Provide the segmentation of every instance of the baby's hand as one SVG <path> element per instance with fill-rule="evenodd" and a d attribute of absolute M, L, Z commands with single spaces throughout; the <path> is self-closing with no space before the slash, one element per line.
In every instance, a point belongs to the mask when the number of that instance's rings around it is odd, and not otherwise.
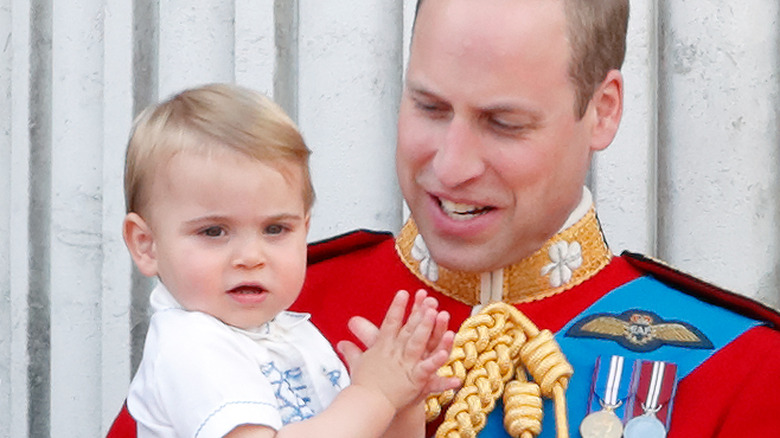
<path fill-rule="evenodd" d="M 361 385 L 378 390 L 398 409 L 428 394 L 456 387 L 459 383 L 457 379 L 440 377 L 435 372 L 447 361 L 455 334 L 447 330 L 448 314 L 437 310 L 438 302 L 421 290 L 417 292 L 412 310 L 405 324 L 403 318 L 409 296 L 406 291 L 399 291 L 391 304 L 379 329 L 363 318 L 357 317 L 350 321 L 350 330 L 369 348 L 363 353 L 353 342 L 343 341 L 337 345 L 350 367 L 353 384 Z"/>

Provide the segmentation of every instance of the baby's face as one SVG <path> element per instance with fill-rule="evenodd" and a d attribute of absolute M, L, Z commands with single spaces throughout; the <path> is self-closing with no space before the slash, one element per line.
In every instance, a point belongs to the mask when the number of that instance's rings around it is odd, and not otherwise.
<path fill-rule="evenodd" d="M 302 196 L 303 177 L 299 171 L 281 173 L 278 168 L 229 150 L 208 156 L 191 153 L 179 153 L 158 171 L 150 191 L 151 197 L 146 219 L 153 233 L 157 275 L 181 305 L 190 310 L 196 310 L 213 315 L 227 324 L 244 329 L 260 326 L 290 306 L 297 297 L 303 284 L 306 267 L 306 239 L 308 228 L 308 216 Z"/>

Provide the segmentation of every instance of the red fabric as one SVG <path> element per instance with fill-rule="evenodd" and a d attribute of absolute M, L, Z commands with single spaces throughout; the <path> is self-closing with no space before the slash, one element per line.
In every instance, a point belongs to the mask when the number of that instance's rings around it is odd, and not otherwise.
<path fill-rule="evenodd" d="M 679 383 L 668 438 L 712 437 L 729 438 L 741 436 L 760 437 L 780 437 L 780 332 L 763 325 L 747 332 L 718 352 Z M 294 306 L 295 310 L 313 312 L 313 321 L 332 343 L 351 338 L 346 327 L 347 320 L 354 315 L 362 315 L 378 323 L 396 290 L 405 289 L 412 291 L 426 286 L 407 270 L 396 254 L 392 238 L 353 251 L 347 251 L 341 255 L 333 254 L 310 267 L 303 293 Z M 596 300 L 616 287 L 649 273 L 698 298 L 771 323 L 780 319 L 777 313 L 751 300 L 725 291 L 667 267 L 644 261 L 639 263 L 633 255 L 617 257 L 595 277 L 569 291 L 540 301 L 518 305 L 520 309 L 541 328 L 557 331 Z M 452 313 L 451 328 L 456 331 L 462 321 L 470 315 L 469 307 L 436 293 L 432 293 L 440 302 L 440 306 Z"/>
<path fill-rule="evenodd" d="M 780 338 L 778 332 L 766 327 L 760 326 L 752 329 L 716 353 L 679 383 L 673 411 L 669 438 L 709 437 L 727 438 L 736 437 L 780 437 L 780 355 Z"/>
<path fill-rule="evenodd" d="M 675 269 L 641 254 L 624 252 L 623 257 L 631 264 L 655 276 L 665 282 L 675 285 L 677 289 L 697 297 L 707 302 L 730 309 L 751 318 L 766 321 L 774 327 L 780 327 L 780 313 L 759 302 L 755 301 L 705 282 L 684 272 Z"/>
<path fill-rule="evenodd" d="M 127 410 L 126 404 L 124 404 L 120 412 L 108 432 L 107 437 L 110 438 L 135 438 L 137 433 L 136 424 L 134 420 Z"/>
<path fill-rule="evenodd" d="M 669 438 L 711 437 L 728 438 L 739 436 L 762 437 L 780 437 L 780 333 L 767 327 L 757 327 L 747 332 L 718 352 L 679 383 L 673 413 Z M 420 288 L 429 289 L 410 272 L 397 256 L 392 237 L 388 234 L 359 231 L 311 246 L 309 254 L 310 264 L 304 289 L 291 310 L 312 313 L 312 321 L 333 345 L 344 339 L 354 339 L 347 329 L 347 321 L 351 316 L 362 315 L 378 325 L 396 290 L 403 289 L 413 292 Z M 631 255 L 616 258 L 595 277 L 567 292 L 542 300 L 517 306 L 540 327 L 557 331 L 596 300 L 614 288 L 648 273 L 702 299 L 754 317 L 774 322 L 780 320 L 780 316 L 764 306 L 714 287 L 689 276 Z M 471 307 L 429 290 L 430 294 L 438 299 L 441 307 L 451 313 L 451 329 L 456 330 L 470 314 Z M 135 424 L 123 408 L 108 437 L 135 437 Z"/>

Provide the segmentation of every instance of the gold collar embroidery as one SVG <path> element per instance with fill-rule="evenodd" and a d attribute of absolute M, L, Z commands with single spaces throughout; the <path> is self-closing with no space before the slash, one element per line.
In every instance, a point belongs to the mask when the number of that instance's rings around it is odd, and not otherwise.
<path fill-rule="evenodd" d="M 610 262 L 612 255 L 607 246 L 593 205 L 587 213 L 572 226 L 560 232 L 547 241 L 545 245 L 533 254 L 517 263 L 503 268 L 503 302 L 516 304 L 538 300 L 555 295 L 582 283 L 593 276 Z M 414 221 L 410 217 L 396 239 L 396 249 L 402 261 L 418 278 L 430 287 L 445 295 L 472 306 L 480 304 L 481 290 L 481 273 L 472 272 L 452 271 L 435 264 L 427 253 Z"/>

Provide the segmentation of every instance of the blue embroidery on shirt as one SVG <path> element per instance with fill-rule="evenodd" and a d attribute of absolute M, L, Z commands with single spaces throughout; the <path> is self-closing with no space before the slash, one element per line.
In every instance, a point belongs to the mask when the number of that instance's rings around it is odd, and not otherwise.
<path fill-rule="evenodd" d="M 333 387 L 337 388 L 342 389 L 340 382 L 342 374 L 341 370 L 335 369 L 337 370 L 328 371 L 323 367 L 323 373 L 327 376 Z"/>
<path fill-rule="evenodd" d="M 272 361 L 261 366 L 261 371 L 269 380 L 274 389 L 276 398 L 282 421 L 285 424 L 297 421 L 301 421 L 314 416 L 314 412 L 310 406 L 311 398 L 307 396 L 309 391 L 307 386 L 301 382 L 303 373 L 300 367 L 293 368 L 285 371 L 280 371 Z"/>

